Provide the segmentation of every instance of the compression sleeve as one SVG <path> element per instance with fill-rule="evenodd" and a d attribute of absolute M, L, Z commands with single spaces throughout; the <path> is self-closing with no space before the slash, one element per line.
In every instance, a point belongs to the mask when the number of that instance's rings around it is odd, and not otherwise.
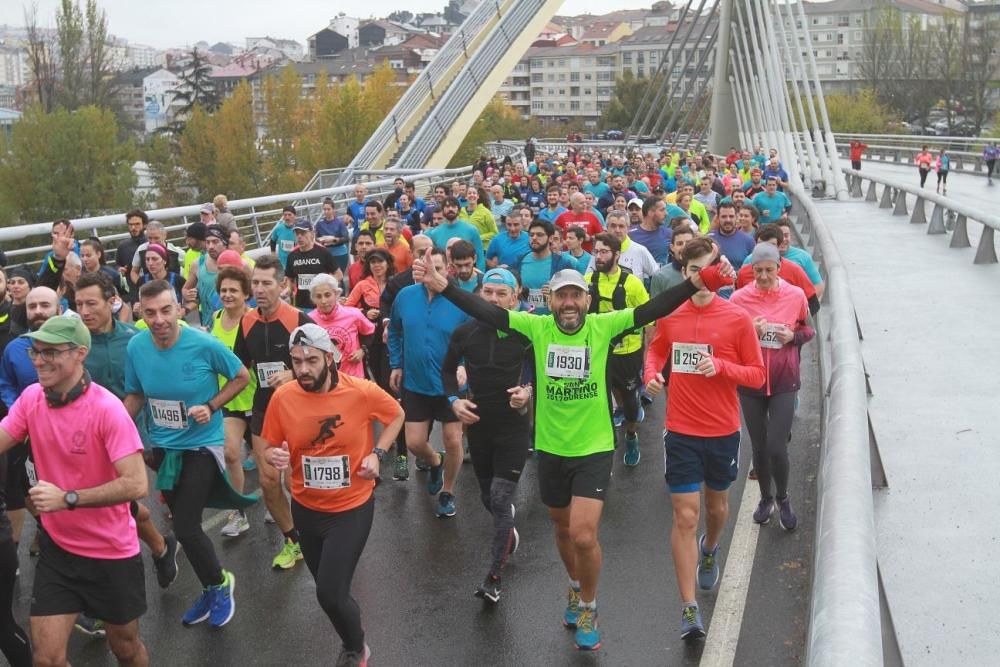
<path fill-rule="evenodd" d="M 461 289 L 453 280 L 449 280 L 449 284 L 441 294 L 447 298 L 459 308 L 469 315 L 496 328 L 508 333 L 512 332 L 508 310 L 490 304 L 478 296 Z"/>

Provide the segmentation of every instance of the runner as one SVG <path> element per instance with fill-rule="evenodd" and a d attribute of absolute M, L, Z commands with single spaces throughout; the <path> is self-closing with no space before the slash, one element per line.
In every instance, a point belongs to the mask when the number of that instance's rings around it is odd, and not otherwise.
<path fill-rule="evenodd" d="M 452 238 L 460 238 L 472 243 L 476 250 L 477 258 L 476 265 L 479 270 L 485 270 L 485 256 L 479 231 L 474 225 L 458 218 L 460 207 L 458 199 L 454 197 L 447 197 L 442 204 L 443 223 L 425 232 L 437 248 L 446 249 L 448 241 Z"/>
<path fill-rule="evenodd" d="M 984 147 L 983 154 L 983 158 L 985 163 L 988 180 L 988 185 L 993 185 L 992 177 L 995 167 L 997 159 L 1000 158 L 1000 149 L 997 142 L 993 140 L 992 144 L 988 144 Z"/>
<path fill-rule="evenodd" d="M 734 267 L 741 267 L 745 259 L 750 256 L 755 245 L 753 237 L 737 227 L 737 211 L 735 205 L 731 203 L 725 203 L 719 205 L 715 223 L 715 229 L 707 235 L 718 244 L 722 253 L 726 256 Z"/>
<path fill-rule="evenodd" d="M 288 340 L 295 382 L 288 382 L 276 390 L 267 410 L 262 436 L 267 442 L 266 461 L 280 472 L 291 468 L 292 515 L 301 529 L 302 553 L 315 581 L 318 601 L 344 643 L 336 666 L 365 666 L 371 654 L 362 624 L 360 608 L 350 593 L 353 575 L 368 538 L 374 515 L 374 490 L 384 456 L 403 424 L 403 414 L 395 400 L 371 382 L 338 373 L 336 363 L 339 353 L 321 327 L 310 323 L 295 329 Z M 372 424 L 376 420 L 385 426 L 373 448 Z M 317 645 L 317 656 L 324 650 Z"/>
<path fill-rule="evenodd" d="M 493 518 L 494 531 L 491 546 L 491 563 L 485 579 L 476 591 L 477 596 L 495 603 L 500 600 L 502 568 L 508 557 L 518 549 L 519 536 L 515 527 L 513 498 L 529 451 L 530 440 L 527 404 L 532 394 L 531 384 L 525 381 L 524 374 L 531 357 L 527 340 L 520 334 L 509 336 L 482 322 L 470 320 L 453 331 L 441 368 L 443 385 L 454 413 L 468 428 L 469 451 L 480 490 L 481 501 Z M 481 294 L 485 301 L 508 310 L 516 309 L 519 304 L 517 283 L 513 273 L 498 267 L 485 273 Z M 461 398 L 457 375 L 459 364 L 465 365 L 469 386 L 469 398 Z"/>
<path fill-rule="evenodd" d="M 227 249 L 229 242 L 229 233 L 218 225 L 212 225 L 205 231 L 205 251 L 189 269 L 184 287 L 184 301 L 189 311 L 198 310 L 201 327 L 211 327 L 215 304 L 218 300 L 216 289 L 216 278 L 218 271 L 217 261 L 220 254 Z"/>
<path fill-rule="evenodd" d="M 923 145 L 920 153 L 916 155 L 914 161 L 918 168 L 920 176 L 920 187 L 923 188 L 928 174 L 934 161 L 934 157 L 930 152 L 927 145 Z"/>
<path fill-rule="evenodd" d="M 805 295 L 801 289 L 779 278 L 780 256 L 776 247 L 769 243 L 759 243 L 751 254 L 755 282 L 736 291 L 731 298 L 731 302 L 745 309 L 751 316 L 762 348 L 765 367 L 765 382 L 759 387 L 740 386 L 737 391 L 753 449 L 753 463 L 762 497 L 753 515 L 753 520 L 760 525 L 768 523 L 776 503 L 781 527 L 789 531 L 796 529 L 797 519 L 788 497 L 789 461 L 787 444 L 789 440 L 800 381 L 800 347 L 813 338 L 816 332 L 807 325 L 808 309 Z"/>
<path fill-rule="evenodd" d="M 858 140 L 850 140 L 850 157 L 852 169 L 860 171 L 862 162 L 863 153 L 868 149 L 868 145 Z"/>
<path fill-rule="evenodd" d="M 655 297 L 662 292 L 684 282 L 685 278 L 680 260 L 681 254 L 686 243 L 696 237 L 696 233 L 689 225 L 686 218 L 681 219 L 675 219 L 675 223 L 672 229 L 672 237 L 670 247 L 670 260 L 651 277 L 650 284 L 650 297 Z"/>
<path fill-rule="evenodd" d="M 258 258 L 251 279 L 251 287 L 257 307 L 244 315 L 237 333 L 233 351 L 243 364 L 256 375 L 258 385 L 254 398 L 250 425 L 254 458 L 256 462 L 262 491 L 269 515 L 284 535 L 283 548 L 272 560 L 273 568 L 286 570 L 294 567 L 302 558 L 298 534 L 293 523 L 288 502 L 282 490 L 282 474 L 264 460 L 266 442 L 260 437 L 267 405 L 276 388 L 293 380 L 287 338 L 296 327 L 311 322 L 307 315 L 281 300 L 280 296 L 285 278 L 284 270 L 279 260 L 271 254 Z"/>
<path fill-rule="evenodd" d="M 704 590 L 714 589 L 719 577 L 719 540 L 728 515 L 728 490 L 738 473 L 740 424 L 736 385 L 758 387 L 765 379 L 763 361 L 753 324 L 747 312 L 702 288 L 668 317 L 657 322 L 656 333 L 649 347 L 645 367 L 646 391 L 653 397 L 666 385 L 662 371 L 670 359 L 670 381 L 666 407 L 665 454 L 665 476 L 671 495 L 673 510 L 671 541 L 675 572 L 682 601 L 681 637 L 688 640 L 703 637 L 705 632 L 695 595 L 696 570 L 698 586 Z M 718 250 L 710 239 L 693 239 L 686 244 L 680 258 L 687 279 L 709 268 Z M 696 542 L 703 483 L 705 487 L 706 533 Z"/>
<path fill-rule="evenodd" d="M 792 203 L 786 194 L 778 190 L 779 181 L 774 177 L 769 177 L 765 183 L 765 191 L 754 196 L 752 200 L 753 204 L 759 211 L 759 224 L 765 224 L 782 220 L 787 220 L 787 215 L 792 207 Z"/>
<path fill-rule="evenodd" d="M 947 179 L 950 169 L 951 158 L 946 154 L 946 150 L 942 148 L 934 164 L 937 175 L 937 192 L 947 196 Z"/>
<path fill-rule="evenodd" d="M 415 275 L 429 292 L 439 292 L 476 318 L 508 333 L 518 331 L 533 343 L 537 391 L 535 448 L 538 453 L 540 495 L 554 522 L 558 549 L 570 580 L 568 603 L 562 621 L 569 627 L 576 627 L 575 644 L 583 650 L 595 650 L 602 644 L 597 619 L 597 586 L 602 558 L 597 532 L 611 475 L 614 441 L 605 374 L 611 339 L 625 331 L 640 327 L 668 314 L 707 283 L 716 290 L 732 277 L 731 267 L 714 267 L 701 274 L 693 273 L 686 282 L 638 308 L 587 316 L 590 304 L 588 285 L 576 270 L 562 270 L 551 278 L 549 304 L 554 317 L 542 317 L 493 306 L 449 283 L 437 262 L 427 256 L 415 264 Z"/>
<path fill-rule="evenodd" d="M 175 532 L 204 591 L 181 619 L 186 626 L 209 620 L 211 627 L 221 627 L 230 621 L 235 610 L 234 598 L 235 576 L 221 567 L 212 544 L 202 528 L 202 515 L 206 506 L 239 509 L 257 501 L 231 492 L 225 471 L 223 418 L 219 411 L 249 384 L 249 374 L 237 358 L 221 341 L 193 328 L 178 326 L 178 305 L 170 287 L 165 281 L 153 281 L 140 288 L 140 308 L 148 329 L 133 337 L 128 344 L 125 384 L 125 406 L 133 417 L 144 411 L 153 445 L 151 466 L 158 471 L 157 488 L 163 492 L 172 513 Z M 229 380 L 220 391 L 217 375 L 223 375 Z"/>
<path fill-rule="evenodd" d="M 582 249 L 590 253 L 593 249 L 593 238 L 604 230 L 600 221 L 591 211 L 584 194 L 577 192 L 569 197 L 570 209 L 558 215 L 553 222 L 554 226 L 562 231 L 563 235 L 571 228 L 582 228 L 585 232 L 585 238 Z"/>
<path fill-rule="evenodd" d="M 803 268 L 793 260 L 779 262 L 778 276 L 785 282 L 800 288 L 806 296 L 810 312 L 813 316 L 819 312 L 821 306 L 816 289 Z M 783 228 L 774 224 L 763 226 L 758 237 L 758 243 L 769 243 L 780 249 L 784 242 L 784 235 Z M 739 270 L 737 274 L 736 287 L 739 289 L 746 286 L 754 281 L 754 273 L 752 265 L 748 261 Z"/>
<path fill-rule="evenodd" d="M 92 382 L 83 364 L 91 344 L 90 332 L 79 318 L 53 316 L 38 329 L 26 335 L 31 342 L 28 352 L 40 380 L 26 389 L 0 424 L 0 452 L 29 437 L 33 444 L 37 482 L 30 491 L 32 503 L 42 518 L 41 552 L 32 589 L 31 622 L 35 665 L 66 665 L 68 641 L 78 613 L 105 620 L 108 642 L 120 665 L 148 666 L 149 656 L 139 634 L 138 619 L 146 610 L 144 571 L 130 503 L 147 495 L 148 481 L 142 455 L 143 446 L 135 426 L 121 401 L 106 389 Z"/>
<path fill-rule="evenodd" d="M 607 219 L 607 232 L 619 240 L 621 244 L 621 251 L 618 261 L 619 265 L 629 270 L 644 285 L 660 267 L 647 249 L 643 246 L 629 238 L 627 216 L 620 212 L 611 211 Z M 592 260 L 589 270 L 594 270 L 596 261 Z"/>
<path fill-rule="evenodd" d="M 554 226 L 549 222 L 537 219 L 530 223 L 528 230 L 531 252 L 520 259 L 521 284 L 527 292 L 526 303 L 538 314 L 548 314 L 548 286 L 552 277 L 557 273 L 565 269 L 576 270 L 576 260 L 561 253 L 552 253 L 550 241 L 554 233 Z"/>
<path fill-rule="evenodd" d="M 296 210 L 294 206 L 285 206 L 282 210 L 282 220 L 274 226 L 268 237 L 268 243 L 272 254 L 276 253 L 282 267 L 287 266 L 287 258 L 295 246 L 296 240 L 293 228 L 296 221 Z"/>
<path fill-rule="evenodd" d="M 337 262 L 326 249 L 315 242 L 315 233 L 309 220 L 303 218 L 296 221 L 293 227 L 297 246 L 289 255 L 285 263 L 285 273 L 294 292 L 293 305 L 305 312 L 314 308 L 310 295 L 309 287 L 313 278 L 320 273 L 333 274 L 338 270 Z"/>
<path fill-rule="evenodd" d="M 245 269 L 222 265 L 216 277 L 216 288 L 223 306 L 213 314 L 211 335 L 223 343 L 229 350 L 233 349 L 242 318 L 250 310 L 247 304 L 251 291 L 250 280 Z M 252 414 L 253 400 L 258 385 L 255 375 L 250 375 L 248 384 L 237 396 L 223 406 L 224 450 L 225 465 L 232 486 L 238 493 L 243 493 L 245 485 L 245 474 L 242 455 L 244 442 Z M 249 522 L 244 510 L 231 510 L 220 532 L 225 537 L 236 537 L 249 530 Z M 219 374 L 219 389 L 224 388 L 228 378 Z"/>
<path fill-rule="evenodd" d="M 525 225 L 530 224 L 532 217 L 530 208 L 526 206 L 518 206 L 505 219 L 504 224 L 507 234 L 497 234 L 490 243 L 486 252 L 486 263 L 491 268 L 500 267 L 517 269 L 521 258 L 530 251 L 529 240 Z"/>
<path fill-rule="evenodd" d="M 365 379 L 364 359 L 371 346 L 376 327 L 359 308 L 339 304 L 341 290 L 335 278 L 328 274 L 319 274 L 313 278 L 309 287 L 311 298 L 317 307 L 308 313 L 309 317 L 325 330 L 342 356 L 339 366 L 339 373 Z"/>

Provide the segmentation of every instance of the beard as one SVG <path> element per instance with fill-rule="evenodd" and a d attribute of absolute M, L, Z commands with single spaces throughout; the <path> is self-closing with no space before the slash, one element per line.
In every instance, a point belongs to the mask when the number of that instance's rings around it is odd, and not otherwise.
<path fill-rule="evenodd" d="M 555 313 L 557 325 L 564 331 L 573 332 L 579 329 L 583 324 L 585 313 L 581 310 L 574 308 L 564 308 Z"/>
<path fill-rule="evenodd" d="M 613 265 L 613 262 L 610 260 L 597 260 L 595 257 L 595 267 L 598 272 L 605 273 L 609 272 Z"/>
<path fill-rule="evenodd" d="M 309 386 L 303 383 L 303 377 L 296 375 L 296 380 L 301 388 L 305 391 L 314 393 L 318 393 L 324 385 L 329 374 L 329 367 L 325 365 L 317 378 L 313 378 L 307 374 L 304 378 L 310 382 Z"/>

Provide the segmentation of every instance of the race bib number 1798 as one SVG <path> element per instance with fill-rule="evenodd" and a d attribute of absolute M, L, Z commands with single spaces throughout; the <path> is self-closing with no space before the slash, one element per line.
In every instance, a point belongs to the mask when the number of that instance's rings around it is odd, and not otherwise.
<path fill-rule="evenodd" d="M 333 490 L 351 487 L 350 470 L 350 458 L 346 455 L 324 457 L 302 456 L 303 483 L 306 488 L 324 490 Z"/>

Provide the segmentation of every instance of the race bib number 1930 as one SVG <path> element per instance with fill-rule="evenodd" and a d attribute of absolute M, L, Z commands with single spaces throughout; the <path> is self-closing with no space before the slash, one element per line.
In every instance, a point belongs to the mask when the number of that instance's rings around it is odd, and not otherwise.
<path fill-rule="evenodd" d="M 778 332 L 783 330 L 784 326 L 781 324 L 767 323 L 763 334 L 760 338 L 760 344 L 762 348 L 775 349 L 780 349 L 783 347 L 783 343 L 778 339 Z"/>
<path fill-rule="evenodd" d="M 712 347 L 708 344 L 686 343 L 674 342 L 672 346 L 671 369 L 672 373 L 698 374 L 697 367 L 704 355 L 711 356 L 712 352 Z"/>
<path fill-rule="evenodd" d="M 302 456 L 303 483 L 306 489 L 333 490 L 351 487 L 349 456 L 345 455 L 321 457 Z"/>
<path fill-rule="evenodd" d="M 545 374 L 550 377 L 584 379 L 590 377 L 590 347 L 579 347 L 549 344 L 546 355 Z"/>

